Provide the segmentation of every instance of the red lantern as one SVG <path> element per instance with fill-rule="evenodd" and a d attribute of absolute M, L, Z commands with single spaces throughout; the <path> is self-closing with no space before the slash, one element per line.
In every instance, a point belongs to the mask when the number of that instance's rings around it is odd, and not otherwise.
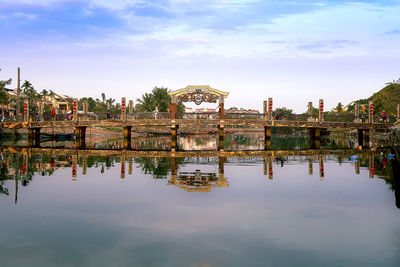
<path fill-rule="evenodd" d="M 272 112 L 273 105 L 272 100 L 269 102 L 269 112 Z"/>
<path fill-rule="evenodd" d="M 73 102 L 73 112 L 76 113 L 77 103 L 75 102 Z"/>
<path fill-rule="evenodd" d="M 372 103 L 370 106 L 370 113 L 373 114 L 374 112 L 374 106 Z"/>
<path fill-rule="evenodd" d="M 25 102 L 23 106 L 24 112 L 24 114 L 27 114 L 27 105 Z"/>
<path fill-rule="evenodd" d="M 125 112 L 125 102 L 122 102 L 122 112 Z"/>

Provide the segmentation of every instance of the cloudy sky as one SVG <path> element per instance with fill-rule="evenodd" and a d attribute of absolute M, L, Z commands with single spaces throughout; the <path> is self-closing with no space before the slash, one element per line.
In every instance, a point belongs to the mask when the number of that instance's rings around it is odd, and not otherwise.
<path fill-rule="evenodd" d="M 373 0 L 352 2 L 348 1 L 264 0 L 88 0 L 65 1 L 51 0 L 0 0 L 0 79 L 12 78 L 15 86 L 17 66 L 21 67 L 22 79 L 31 81 L 37 90 L 48 89 L 78 97 L 88 96 L 99 97 L 101 92 L 119 100 L 123 95 L 129 99 L 136 99 L 155 86 L 164 86 L 174 90 L 190 85 L 207 85 L 230 93 L 225 102 L 227 106 L 262 109 L 262 100 L 273 97 L 276 106 L 286 106 L 298 112 L 305 111 L 308 100 L 316 104 L 319 98 L 324 98 L 328 110 L 341 101 L 345 104 L 355 99 L 368 97 L 387 82 L 400 77 L 400 0 L 377 1 Z"/>

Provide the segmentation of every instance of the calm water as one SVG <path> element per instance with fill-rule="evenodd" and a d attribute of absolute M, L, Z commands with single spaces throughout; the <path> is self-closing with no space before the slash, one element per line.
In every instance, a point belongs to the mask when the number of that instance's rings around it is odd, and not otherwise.
<path fill-rule="evenodd" d="M 0 194 L 0 250 L 1 266 L 400 266 L 400 219 L 399 190 L 399 180 L 393 178 L 393 167 L 398 171 L 398 163 L 387 158 L 388 151 L 360 152 L 349 150 L 331 151 L 299 155 L 305 151 L 276 152 L 256 157 L 238 157 L 231 155 L 224 157 L 196 157 L 192 154 L 180 157 L 134 157 L 130 154 L 118 151 L 108 156 L 98 156 L 95 151 L 72 151 L 37 149 L 4 149 L 0 154 L 1 169 Z"/>

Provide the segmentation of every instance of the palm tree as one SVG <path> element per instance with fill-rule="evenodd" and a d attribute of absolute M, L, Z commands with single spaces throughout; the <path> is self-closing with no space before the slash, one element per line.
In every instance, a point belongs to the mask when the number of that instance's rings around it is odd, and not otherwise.
<path fill-rule="evenodd" d="M 136 110 L 140 112 L 150 112 L 154 111 L 155 107 L 156 107 L 154 99 L 152 94 L 145 93 L 142 97 L 141 99 L 137 99 Z"/>
<path fill-rule="evenodd" d="M 0 104 L 2 104 L 2 107 L 1 114 L 4 114 L 4 105 L 8 103 L 9 97 L 5 90 L 5 86 L 11 84 L 11 79 L 10 79 L 6 81 L 0 81 Z"/>
<path fill-rule="evenodd" d="M 31 83 L 29 81 L 25 80 L 21 87 L 23 90 L 24 95 L 28 98 L 29 102 L 38 98 L 38 94 Z"/>
<path fill-rule="evenodd" d="M 157 106 L 159 111 L 162 112 L 166 112 L 168 108 L 168 104 L 171 102 L 171 98 L 168 93 L 168 89 L 166 88 L 162 88 L 154 87 L 152 91 L 153 98 L 154 100 L 154 104 Z"/>

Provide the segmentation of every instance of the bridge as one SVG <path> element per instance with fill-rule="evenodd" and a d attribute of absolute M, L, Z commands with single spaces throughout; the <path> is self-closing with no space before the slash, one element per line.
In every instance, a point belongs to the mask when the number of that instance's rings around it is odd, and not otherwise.
<path fill-rule="evenodd" d="M 319 147 L 321 130 L 330 129 L 340 129 L 357 130 L 359 145 L 368 146 L 370 131 L 387 131 L 400 117 L 400 105 L 397 109 L 397 117 L 384 122 L 378 121 L 374 113 L 374 107 L 372 102 L 369 103 L 368 118 L 360 120 L 360 107 L 357 103 L 353 115 L 324 114 L 324 101 L 320 99 L 318 105 L 318 115 L 313 115 L 313 107 L 312 102 L 308 103 L 308 114 L 300 114 L 282 115 L 273 113 L 273 100 L 264 101 L 263 113 L 258 114 L 240 113 L 225 113 L 224 106 L 224 99 L 228 96 L 228 92 L 223 92 L 208 86 L 188 86 L 184 88 L 170 92 L 171 100 L 171 108 L 169 113 L 154 112 L 150 113 L 133 113 L 133 101 L 129 101 L 128 109 L 126 105 L 126 98 L 121 99 L 121 113 L 106 118 L 105 114 L 94 114 L 88 111 L 88 103 L 83 103 L 83 113 L 78 113 L 76 99 L 73 104 L 73 111 L 72 115 L 60 114 L 53 116 L 43 113 L 43 103 L 40 103 L 37 118 L 29 116 L 29 105 L 24 104 L 24 114 L 16 119 L 0 123 L 0 129 L 19 129 L 24 128 L 28 129 L 28 145 L 37 147 L 40 143 L 40 129 L 45 128 L 73 128 L 76 136 L 75 144 L 77 148 L 85 148 L 86 127 L 116 127 L 123 128 L 124 148 L 131 149 L 131 132 L 144 127 L 163 128 L 171 133 L 171 150 L 175 151 L 177 147 L 177 135 L 180 129 L 185 129 L 185 132 L 193 132 L 200 129 L 215 129 L 219 135 L 218 150 L 224 150 L 224 128 L 229 127 L 260 128 L 264 130 L 265 150 L 271 149 L 271 127 L 296 127 L 309 129 L 312 140 L 315 141 L 315 148 Z M 219 111 L 212 113 L 190 113 L 178 114 L 177 107 L 179 102 L 193 102 L 198 105 L 204 102 L 213 103 L 219 102 Z"/>

